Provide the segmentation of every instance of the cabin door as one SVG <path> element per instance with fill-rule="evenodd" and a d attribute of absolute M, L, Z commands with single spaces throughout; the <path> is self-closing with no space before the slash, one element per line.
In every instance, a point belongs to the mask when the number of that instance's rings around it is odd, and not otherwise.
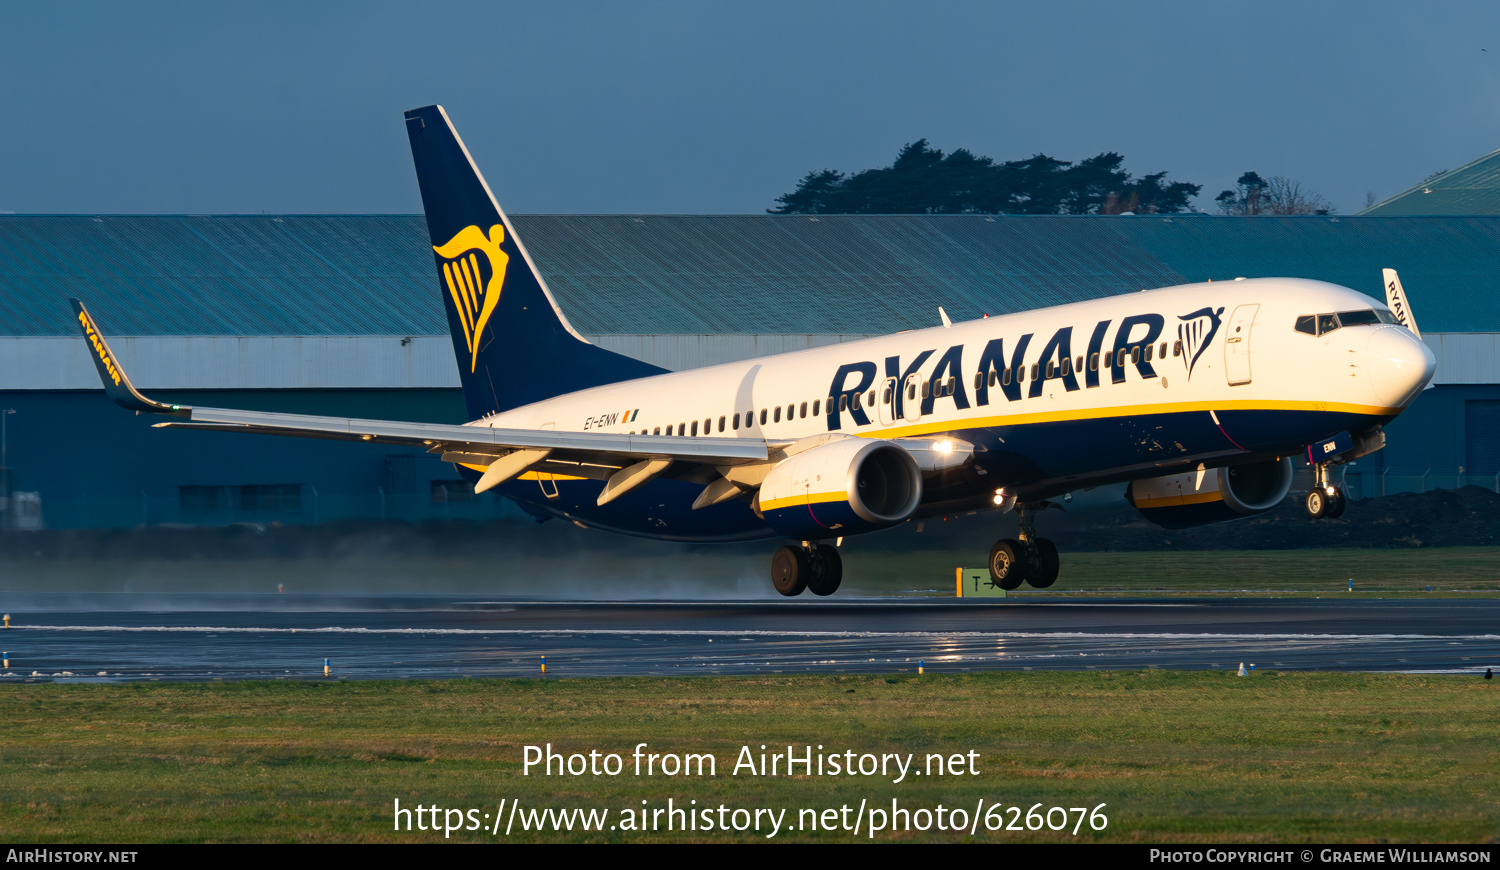
<path fill-rule="evenodd" d="M 1259 308 L 1258 303 L 1235 307 L 1226 331 L 1225 352 L 1226 374 L 1228 384 L 1232 386 L 1251 383 L 1250 337 L 1254 320 Z"/>

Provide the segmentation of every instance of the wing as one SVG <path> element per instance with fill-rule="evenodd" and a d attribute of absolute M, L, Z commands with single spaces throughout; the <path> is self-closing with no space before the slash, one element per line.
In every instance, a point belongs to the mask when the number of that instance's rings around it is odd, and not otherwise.
<path fill-rule="evenodd" d="M 707 484 L 720 477 L 717 469 L 768 462 L 773 448 L 765 439 L 680 437 L 507 429 L 476 425 L 447 425 L 196 407 L 167 404 L 148 399 L 133 386 L 82 302 L 70 299 L 108 396 L 126 409 L 175 417 L 155 426 L 382 443 L 416 447 L 441 455 L 443 460 L 486 469 L 475 490 L 480 493 L 531 470 L 609 481 L 599 498 L 601 505 L 662 475 L 704 477 Z M 713 470 L 711 474 L 694 473 L 705 465 Z"/>

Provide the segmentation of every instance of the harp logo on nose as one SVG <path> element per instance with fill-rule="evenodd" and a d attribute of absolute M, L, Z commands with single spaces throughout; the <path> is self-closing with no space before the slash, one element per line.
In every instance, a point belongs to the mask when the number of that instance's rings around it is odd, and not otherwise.
<path fill-rule="evenodd" d="M 480 337 L 499 300 L 509 257 L 500 247 L 505 237 L 502 225 L 493 225 L 487 234 L 473 224 L 461 230 L 445 244 L 432 249 L 443 259 L 442 270 L 446 285 L 462 323 L 471 362 L 471 373 L 476 369 Z"/>

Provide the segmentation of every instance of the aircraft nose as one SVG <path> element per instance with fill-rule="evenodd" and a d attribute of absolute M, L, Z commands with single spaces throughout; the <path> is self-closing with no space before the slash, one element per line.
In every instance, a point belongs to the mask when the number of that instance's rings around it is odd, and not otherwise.
<path fill-rule="evenodd" d="M 1374 330 L 1367 345 L 1367 365 L 1372 387 L 1378 399 L 1389 407 L 1405 407 L 1428 383 L 1434 374 L 1436 365 L 1435 357 L 1430 348 L 1405 328 L 1392 326 Z"/>

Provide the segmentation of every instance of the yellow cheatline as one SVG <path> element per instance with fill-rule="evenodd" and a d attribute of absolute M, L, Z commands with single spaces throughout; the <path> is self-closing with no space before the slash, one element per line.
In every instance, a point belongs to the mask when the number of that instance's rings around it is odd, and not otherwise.
<path fill-rule="evenodd" d="M 529 471 L 520 475 L 515 479 L 522 480 L 549 480 L 556 481 L 585 480 L 589 478 L 542 472 Z M 456 463 L 462 467 L 482 472 L 487 470 L 489 466 L 484 466 L 468 463 Z"/>
<path fill-rule="evenodd" d="M 1230 400 L 1232 401 L 1168 403 L 1054 411 L 949 420 L 856 433 L 862 437 L 881 438 L 917 436 L 966 429 L 999 426 L 1019 426 L 1043 423 L 1147 416 L 1160 414 L 1249 410 L 1285 410 L 1356 414 L 1370 416 L 1395 416 L 1401 409 L 1367 405 L 1325 402 L 1269 400 Z"/>
<path fill-rule="evenodd" d="M 1222 501 L 1223 497 L 1221 493 L 1217 491 L 1197 493 L 1155 498 L 1136 499 L 1133 504 L 1138 508 L 1150 508 L 1210 503 Z"/>
<path fill-rule="evenodd" d="M 782 509 L 788 507 L 816 504 L 847 501 L 848 497 L 847 493 L 842 491 L 812 494 L 806 494 L 761 502 L 762 511 Z"/>

